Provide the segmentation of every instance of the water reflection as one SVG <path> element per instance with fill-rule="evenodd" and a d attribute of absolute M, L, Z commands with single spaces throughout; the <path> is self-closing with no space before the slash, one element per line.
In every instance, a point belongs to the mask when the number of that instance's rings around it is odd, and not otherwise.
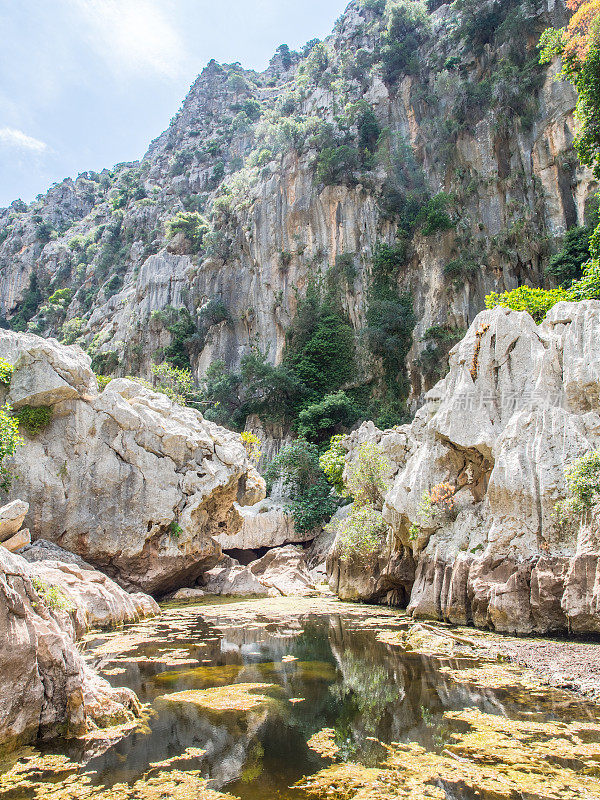
<path fill-rule="evenodd" d="M 386 755 L 382 742 L 416 742 L 429 750 L 442 751 L 448 735 L 447 723 L 441 719 L 445 711 L 472 708 L 517 719 L 542 719 L 584 713 L 585 704 L 571 703 L 566 711 L 557 706 L 563 695 L 521 693 L 507 689 L 487 689 L 456 682 L 441 668 L 471 666 L 475 661 L 423 658 L 382 642 L 356 613 L 278 620 L 262 615 L 243 625 L 232 610 L 224 608 L 217 627 L 203 619 L 201 606 L 167 614 L 162 620 L 136 626 L 134 635 L 119 638 L 99 637 L 89 643 L 89 654 L 112 683 L 131 687 L 153 709 L 147 728 L 135 731 L 90 760 L 84 768 L 98 786 L 136 780 L 158 762 L 178 758 L 177 769 L 200 769 L 212 788 L 225 789 L 244 800 L 302 797 L 302 791 L 288 788 L 300 778 L 322 769 L 328 762 L 306 744 L 316 732 L 331 728 L 342 758 L 374 767 Z M 240 684 L 266 684 L 265 700 L 249 710 L 212 710 L 192 701 L 172 702 L 164 700 L 166 695 Z M 391 628 L 404 624 L 401 617 L 378 621 Z M 71 744 L 71 754 L 82 759 L 84 755 Z"/>

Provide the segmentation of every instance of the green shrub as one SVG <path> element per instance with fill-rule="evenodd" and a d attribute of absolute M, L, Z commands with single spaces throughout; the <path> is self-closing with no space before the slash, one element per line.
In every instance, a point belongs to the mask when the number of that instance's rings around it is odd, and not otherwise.
<path fill-rule="evenodd" d="M 79 317 L 75 317 L 63 323 L 61 330 L 61 342 L 66 345 L 70 345 L 76 342 L 83 332 L 85 325 L 85 320 Z"/>
<path fill-rule="evenodd" d="M 319 456 L 319 464 L 329 482 L 340 496 L 345 496 L 345 489 L 343 479 L 346 452 L 341 445 L 341 441 L 346 437 L 341 434 L 332 436 L 329 449 Z"/>
<path fill-rule="evenodd" d="M 193 320 L 188 310 L 184 308 L 175 309 L 171 307 L 167 307 L 162 313 L 161 318 L 172 337 L 171 343 L 164 350 L 164 357 L 171 365 L 180 369 L 190 369 L 190 365 L 188 345 L 196 332 L 196 328 Z"/>
<path fill-rule="evenodd" d="M 38 595 L 50 609 L 58 611 L 64 611 L 69 612 L 75 610 L 75 606 L 72 602 L 59 587 L 50 584 L 36 577 L 32 577 L 31 580 L 32 585 Z"/>
<path fill-rule="evenodd" d="M 374 556 L 379 552 L 390 530 L 380 512 L 369 506 L 353 504 L 347 518 L 338 524 L 330 523 L 330 525 L 335 526 L 336 538 L 336 548 L 341 562 L 348 562 L 355 559 L 364 560 Z"/>
<path fill-rule="evenodd" d="M 195 389 L 192 375 L 189 369 L 173 367 L 170 363 L 165 362 L 161 364 L 153 364 L 151 370 L 156 382 L 155 390 L 164 394 L 169 397 L 172 401 L 185 406 L 188 400 L 192 400 L 195 396 Z"/>
<path fill-rule="evenodd" d="M 391 9 L 387 30 L 382 38 L 381 57 L 384 79 L 388 84 L 396 81 L 404 74 L 416 74 L 419 68 L 418 49 L 427 34 L 429 21 L 425 4 L 419 0 L 400 0 Z"/>
<path fill-rule="evenodd" d="M 289 499 L 286 503 L 287 510 L 293 518 L 296 531 L 302 533 L 314 530 L 330 518 L 339 504 L 331 493 L 331 489 L 319 464 L 319 455 L 317 447 L 302 439 L 298 439 L 283 448 L 269 466 L 266 473 L 267 486 L 269 491 L 275 481 L 282 479 L 284 491 Z"/>
<path fill-rule="evenodd" d="M 371 443 L 364 443 L 359 448 L 357 454 L 348 466 L 346 487 L 353 498 L 355 503 L 359 505 L 370 505 L 376 508 L 381 508 L 387 488 L 386 478 L 391 471 L 391 464 L 378 445 Z"/>
<path fill-rule="evenodd" d="M 9 386 L 11 381 L 14 369 L 13 365 L 8 362 L 4 359 L 0 357 L 0 384 L 5 386 Z"/>
<path fill-rule="evenodd" d="M 22 301 L 17 312 L 10 321 L 11 328 L 16 331 L 25 331 L 27 328 L 27 323 L 36 313 L 44 298 L 44 296 L 37 274 L 33 271 L 30 276 L 28 288 L 25 293 Z"/>
<path fill-rule="evenodd" d="M 543 320 L 549 310 L 559 301 L 572 299 L 568 291 L 561 287 L 549 290 L 525 286 L 521 286 L 501 294 L 493 292 L 486 296 L 485 300 L 486 308 L 491 309 L 499 306 L 518 311 L 528 311 L 538 324 Z"/>
<path fill-rule="evenodd" d="M 48 299 L 48 302 L 53 305 L 61 305 L 65 306 L 69 304 L 71 300 L 72 296 L 72 290 L 69 288 L 57 289 Z"/>
<path fill-rule="evenodd" d="M 4 491 L 8 491 L 12 483 L 14 477 L 5 464 L 5 460 L 13 456 L 17 447 L 22 445 L 24 442 L 23 438 L 19 435 L 18 426 L 18 420 L 11 415 L 11 407 L 6 403 L 0 410 L 0 490 Z"/>
<path fill-rule="evenodd" d="M 48 406 L 40 406 L 34 407 L 26 405 L 21 407 L 16 411 L 12 413 L 18 422 L 30 436 L 34 437 L 49 425 L 52 419 L 52 408 Z"/>
<path fill-rule="evenodd" d="M 447 193 L 441 192 L 429 200 L 420 211 L 417 221 L 421 223 L 421 233 L 425 236 L 429 236 L 437 232 L 449 230 L 455 226 L 446 209 L 451 200 L 450 196 Z"/>
<path fill-rule="evenodd" d="M 173 238 L 177 233 L 182 233 L 191 244 L 193 252 L 199 252 L 202 246 L 204 237 L 210 230 L 208 223 L 205 218 L 196 212 L 180 212 L 168 222 L 167 227 L 168 238 Z"/>
<path fill-rule="evenodd" d="M 562 521 L 570 518 L 579 518 L 594 507 L 600 495 L 600 450 L 588 452 L 568 465 L 565 469 L 565 477 L 567 485 L 568 497 L 555 505 L 556 516 Z"/>
<path fill-rule="evenodd" d="M 183 531 L 182 527 L 174 520 L 169 524 L 169 530 L 171 537 L 175 539 L 179 539 Z"/>
<path fill-rule="evenodd" d="M 114 379 L 113 376 L 108 376 L 97 374 L 95 376 L 97 380 L 98 386 L 100 392 L 104 390 L 109 383 Z"/>
<path fill-rule="evenodd" d="M 331 295 L 323 295 L 321 287 L 315 282 L 311 282 L 307 288 L 306 296 L 298 302 L 296 316 L 287 332 L 283 363 L 306 390 L 310 402 L 320 401 L 325 395 L 335 392 L 355 378 L 357 373 L 354 336 L 354 331 L 339 306 Z"/>
<path fill-rule="evenodd" d="M 335 147 L 326 147 L 321 150 L 318 157 L 316 170 L 318 181 L 327 185 L 334 185 L 354 181 L 354 174 L 358 169 L 360 165 L 360 159 L 358 150 L 352 146 L 346 144 Z"/>
<path fill-rule="evenodd" d="M 300 436 L 312 442 L 321 443 L 329 439 L 333 434 L 348 430 L 361 416 L 361 411 L 353 400 L 345 392 L 340 391 L 326 395 L 321 401 L 311 404 L 299 412 L 297 429 Z"/>

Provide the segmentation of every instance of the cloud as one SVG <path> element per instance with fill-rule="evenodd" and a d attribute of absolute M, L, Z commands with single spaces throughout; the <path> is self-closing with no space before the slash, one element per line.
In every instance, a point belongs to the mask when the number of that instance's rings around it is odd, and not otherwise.
<path fill-rule="evenodd" d="M 122 78 L 123 71 L 138 73 L 151 71 L 163 77 L 174 78 L 181 74 L 190 58 L 180 35 L 166 14 L 171 4 L 168 0 L 70 0 L 70 5 L 75 8 L 85 24 L 86 37 L 98 56 L 102 58 L 113 72 Z"/>
<path fill-rule="evenodd" d="M 6 146 L 37 153 L 41 153 L 47 150 L 47 144 L 42 141 L 28 135 L 22 131 L 14 128 L 5 127 L 0 129 L 0 145 Z"/>

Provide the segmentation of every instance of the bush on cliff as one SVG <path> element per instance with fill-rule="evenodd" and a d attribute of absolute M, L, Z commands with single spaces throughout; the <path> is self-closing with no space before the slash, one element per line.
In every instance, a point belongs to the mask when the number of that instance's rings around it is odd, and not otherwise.
<path fill-rule="evenodd" d="M 18 429 L 18 420 L 11 415 L 11 407 L 7 404 L 0 408 L 0 491 L 8 491 L 14 477 L 7 466 L 5 460 L 10 458 L 14 453 L 18 446 L 22 445 L 24 440 L 19 434 Z"/>
<path fill-rule="evenodd" d="M 570 518 L 580 518 L 591 510 L 600 497 L 600 451 L 590 451 L 568 465 L 565 469 L 565 478 L 567 486 L 568 495 L 566 499 L 555 504 L 555 512 L 558 519 L 563 522 Z"/>
<path fill-rule="evenodd" d="M 522 286 L 500 294 L 493 292 L 486 296 L 485 300 L 486 308 L 491 309 L 499 306 L 519 311 L 528 311 L 538 324 L 543 320 L 549 310 L 557 303 L 561 301 L 579 301 L 589 299 L 600 299 L 600 259 L 596 258 L 584 266 L 582 279 L 572 282 L 570 288 L 559 287 L 551 289 L 544 289 L 536 287 Z"/>

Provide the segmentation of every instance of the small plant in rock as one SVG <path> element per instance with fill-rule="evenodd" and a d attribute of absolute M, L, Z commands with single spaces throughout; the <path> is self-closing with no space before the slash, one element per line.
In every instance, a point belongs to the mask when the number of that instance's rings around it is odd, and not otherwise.
<path fill-rule="evenodd" d="M 243 431 L 241 434 L 242 441 L 246 450 L 249 460 L 256 465 L 260 460 L 262 454 L 261 447 L 261 442 L 260 438 L 250 431 Z"/>
<path fill-rule="evenodd" d="M 174 520 L 170 523 L 169 528 L 170 536 L 174 539 L 179 539 L 183 531 L 182 527 Z"/>
<path fill-rule="evenodd" d="M 18 447 L 24 443 L 23 438 L 19 435 L 18 426 L 18 421 L 11 414 L 11 407 L 7 404 L 0 408 L 0 490 L 4 491 L 8 491 L 12 483 L 14 476 L 5 464 L 5 459 L 12 457 Z"/>
<path fill-rule="evenodd" d="M 590 512 L 600 497 L 600 450 L 594 450 L 585 454 L 568 465 L 565 469 L 565 477 L 568 495 L 566 499 L 555 504 L 555 514 L 560 522 L 565 522 L 569 519 L 578 519 Z"/>
<path fill-rule="evenodd" d="M 0 359 L 0 384 L 5 386 L 9 386 L 11 381 L 14 368 L 12 364 L 1 358 Z"/>
<path fill-rule="evenodd" d="M 50 584 L 34 576 L 31 580 L 32 585 L 38 595 L 50 609 L 57 611 L 72 611 L 76 608 L 73 603 L 59 587 Z"/>
<path fill-rule="evenodd" d="M 417 522 L 411 524 L 409 528 L 409 540 L 416 541 L 420 535 L 422 527 L 428 527 L 435 516 L 440 514 L 445 515 L 450 515 L 455 509 L 455 498 L 456 488 L 451 484 L 447 482 L 442 482 L 437 484 L 429 491 L 425 491 L 418 505 L 417 514 Z"/>
<path fill-rule="evenodd" d="M 14 412 L 14 416 L 22 428 L 33 438 L 50 424 L 52 417 L 52 411 L 51 407 L 45 406 L 34 407 L 26 405 Z"/>
<path fill-rule="evenodd" d="M 114 376 L 109 376 L 96 374 L 96 377 L 98 385 L 99 391 L 102 392 L 106 387 L 114 378 Z"/>

